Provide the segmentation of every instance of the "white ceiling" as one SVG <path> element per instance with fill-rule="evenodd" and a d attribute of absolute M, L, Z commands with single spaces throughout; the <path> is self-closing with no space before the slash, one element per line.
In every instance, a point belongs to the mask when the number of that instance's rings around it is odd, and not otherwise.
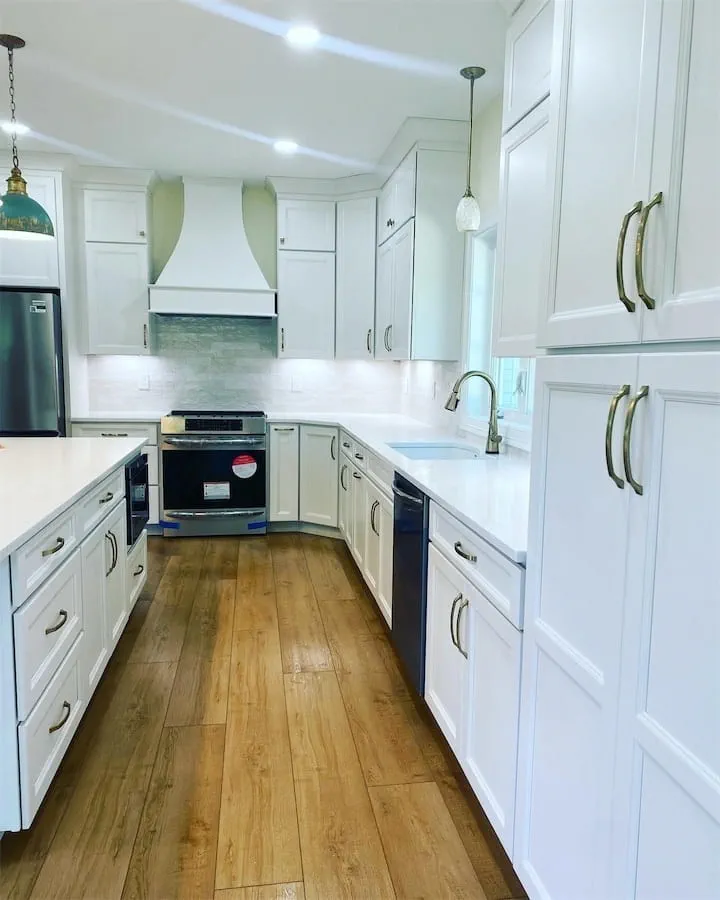
<path fill-rule="evenodd" d="M 371 170 L 404 120 L 410 116 L 467 119 L 468 88 L 457 72 L 462 65 L 483 64 L 489 72 L 476 86 L 476 111 L 501 91 L 506 15 L 497 0 L 242 0 L 125 0 L 0 0 L 0 30 L 25 37 L 28 47 L 16 54 L 18 118 L 44 138 L 24 138 L 22 147 L 85 153 L 84 161 L 154 169 L 167 174 L 211 174 L 260 179 L 268 175 L 337 177 Z M 330 48 L 298 53 L 278 35 L 288 22 L 313 22 L 329 40 Z M 270 143 L 277 138 L 290 138 L 309 151 L 286 159 L 275 154 Z M 6 118 L 4 63 L 0 62 L 0 118 Z"/>

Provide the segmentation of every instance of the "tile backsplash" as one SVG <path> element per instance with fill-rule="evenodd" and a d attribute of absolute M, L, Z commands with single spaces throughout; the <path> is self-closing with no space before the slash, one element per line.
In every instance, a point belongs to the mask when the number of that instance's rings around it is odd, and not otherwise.
<path fill-rule="evenodd" d="M 250 404 L 274 411 L 346 411 L 362 413 L 401 413 L 441 423 L 446 415 L 442 409 L 448 385 L 454 378 L 458 367 L 450 364 L 343 361 L 284 360 L 276 358 L 276 323 L 270 320 L 205 317 L 160 316 L 152 322 L 152 355 L 147 357 L 92 357 L 88 358 L 89 412 L 158 412 L 177 407 L 232 408 Z"/>

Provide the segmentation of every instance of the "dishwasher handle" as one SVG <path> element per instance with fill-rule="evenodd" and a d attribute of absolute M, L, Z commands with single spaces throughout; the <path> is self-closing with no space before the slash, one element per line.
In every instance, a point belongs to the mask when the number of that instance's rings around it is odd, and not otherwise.
<path fill-rule="evenodd" d="M 394 483 L 392 489 L 394 495 L 403 501 L 420 507 L 424 505 L 424 498 L 415 497 L 398 488 Z"/>

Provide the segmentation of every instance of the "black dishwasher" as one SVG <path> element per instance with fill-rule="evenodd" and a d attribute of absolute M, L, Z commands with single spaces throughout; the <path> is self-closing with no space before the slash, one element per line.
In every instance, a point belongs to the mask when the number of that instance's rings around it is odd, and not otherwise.
<path fill-rule="evenodd" d="M 424 694 L 429 521 L 429 499 L 416 487 L 396 472 L 393 485 L 394 507 L 393 588 L 392 599 L 392 641 L 412 683 L 420 695 Z"/>

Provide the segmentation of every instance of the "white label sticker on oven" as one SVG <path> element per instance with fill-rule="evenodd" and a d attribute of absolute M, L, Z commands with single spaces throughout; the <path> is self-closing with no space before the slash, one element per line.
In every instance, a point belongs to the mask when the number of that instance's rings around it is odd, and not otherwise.
<path fill-rule="evenodd" d="M 250 479 L 257 471 L 258 467 L 257 462 L 254 457 L 249 454 L 243 454 L 235 457 L 232 463 L 232 471 L 235 476 L 242 479 Z"/>
<path fill-rule="evenodd" d="M 230 500 L 230 482 L 203 482 L 203 492 L 205 500 Z"/>

